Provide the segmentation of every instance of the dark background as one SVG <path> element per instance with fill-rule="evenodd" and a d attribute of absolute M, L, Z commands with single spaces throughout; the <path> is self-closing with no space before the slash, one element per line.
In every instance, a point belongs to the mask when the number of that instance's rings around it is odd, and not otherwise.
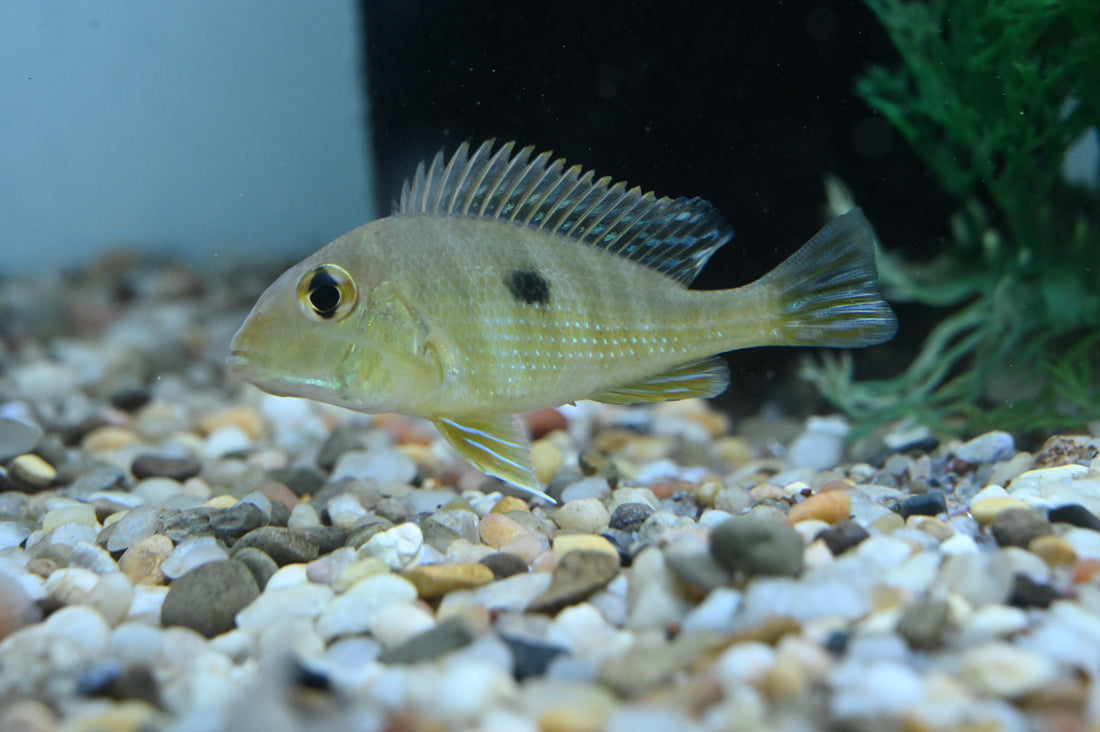
<path fill-rule="evenodd" d="M 668 196 L 700 196 L 713 202 L 733 224 L 738 235 L 713 257 L 693 287 L 705 289 L 742 285 L 769 270 L 811 237 L 824 222 L 824 176 L 830 172 L 845 181 L 875 227 L 884 247 L 914 259 L 927 259 L 942 248 L 952 205 L 905 144 L 854 92 L 854 78 L 873 64 L 898 64 L 896 53 L 875 17 L 858 2 L 735 3 L 586 1 L 511 3 L 486 0 L 362 0 L 370 122 L 385 211 L 418 162 L 467 139 L 475 144 L 490 136 L 553 151 L 571 162 Z M 797 415 L 824 407 L 795 375 L 800 355 L 791 349 L 766 348 L 732 353 L 733 385 L 720 402 L 734 415 L 753 414 L 768 400 Z M 927 330 L 928 313 L 898 307 L 901 326 L 894 343 L 858 353 L 858 373 L 880 377 L 901 370 Z"/>

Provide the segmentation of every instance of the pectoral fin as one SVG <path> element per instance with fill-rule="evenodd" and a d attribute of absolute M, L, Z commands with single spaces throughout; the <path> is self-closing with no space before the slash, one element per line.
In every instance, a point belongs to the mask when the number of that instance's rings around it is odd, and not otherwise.
<path fill-rule="evenodd" d="M 591 397 L 595 401 L 613 404 L 627 404 L 676 400 L 698 397 L 712 397 L 725 391 L 729 384 L 729 371 L 724 361 L 716 356 L 683 364 L 639 382 L 625 385 Z"/>
<path fill-rule="evenodd" d="M 500 478 L 551 503 L 556 502 L 542 491 L 534 472 L 530 457 L 530 447 L 523 425 L 515 415 L 499 415 L 487 417 L 455 419 L 441 418 L 434 420 L 434 424 L 443 436 L 464 458 L 481 471 Z"/>

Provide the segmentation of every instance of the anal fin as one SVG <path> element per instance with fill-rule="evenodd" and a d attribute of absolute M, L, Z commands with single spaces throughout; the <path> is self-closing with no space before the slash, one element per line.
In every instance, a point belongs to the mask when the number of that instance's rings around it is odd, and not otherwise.
<path fill-rule="evenodd" d="M 721 358 L 714 356 L 685 363 L 636 383 L 627 384 L 588 398 L 608 404 L 627 404 L 687 399 L 697 397 L 712 397 L 725 391 L 729 384 L 729 369 Z"/>
<path fill-rule="evenodd" d="M 455 419 L 447 418 L 438 418 L 432 421 L 444 438 L 468 461 L 475 467 L 485 473 L 502 479 L 551 503 L 557 502 L 542 491 L 533 469 L 530 456 L 530 446 L 523 426 L 518 417 L 511 415 L 495 415 L 497 416 Z"/>

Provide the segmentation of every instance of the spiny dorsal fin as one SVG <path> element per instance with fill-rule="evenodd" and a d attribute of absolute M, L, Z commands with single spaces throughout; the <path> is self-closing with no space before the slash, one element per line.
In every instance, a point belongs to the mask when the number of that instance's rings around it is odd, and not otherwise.
<path fill-rule="evenodd" d="M 733 230 L 713 206 L 700 198 L 657 198 L 652 192 L 642 193 L 640 187 L 627 190 L 624 182 L 614 183 L 607 177 L 596 180 L 592 171 L 583 172 L 580 166 L 565 167 L 563 159 L 552 160 L 550 151 L 533 156 L 534 147 L 525 147 L 513 156 L 514 142 L 508 142 L 493 153 L 494 140 L 488 140 L 471 153 L 468 143 L 462 143 L 449 160 L 440 151 L 427 168 L 421 162 L 412 181 L 406 181 L 395 214 L 428 214 L 493 219 L 529 227 L 573 239 L 636 262 L 688 285 L 712 254 L 733 236 Z"/>

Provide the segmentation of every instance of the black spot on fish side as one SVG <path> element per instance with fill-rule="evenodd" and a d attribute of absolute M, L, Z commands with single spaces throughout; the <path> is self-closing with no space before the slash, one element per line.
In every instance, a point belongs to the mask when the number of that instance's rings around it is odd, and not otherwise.
<path fill-rule="evenodd" d="M 515 299 L 524 303 L 539 306 L 548 304 L 550 299 L 550 284 L 541 274 L 533 270 L 512 270 L 505 279 L 509 290 Z"/>

